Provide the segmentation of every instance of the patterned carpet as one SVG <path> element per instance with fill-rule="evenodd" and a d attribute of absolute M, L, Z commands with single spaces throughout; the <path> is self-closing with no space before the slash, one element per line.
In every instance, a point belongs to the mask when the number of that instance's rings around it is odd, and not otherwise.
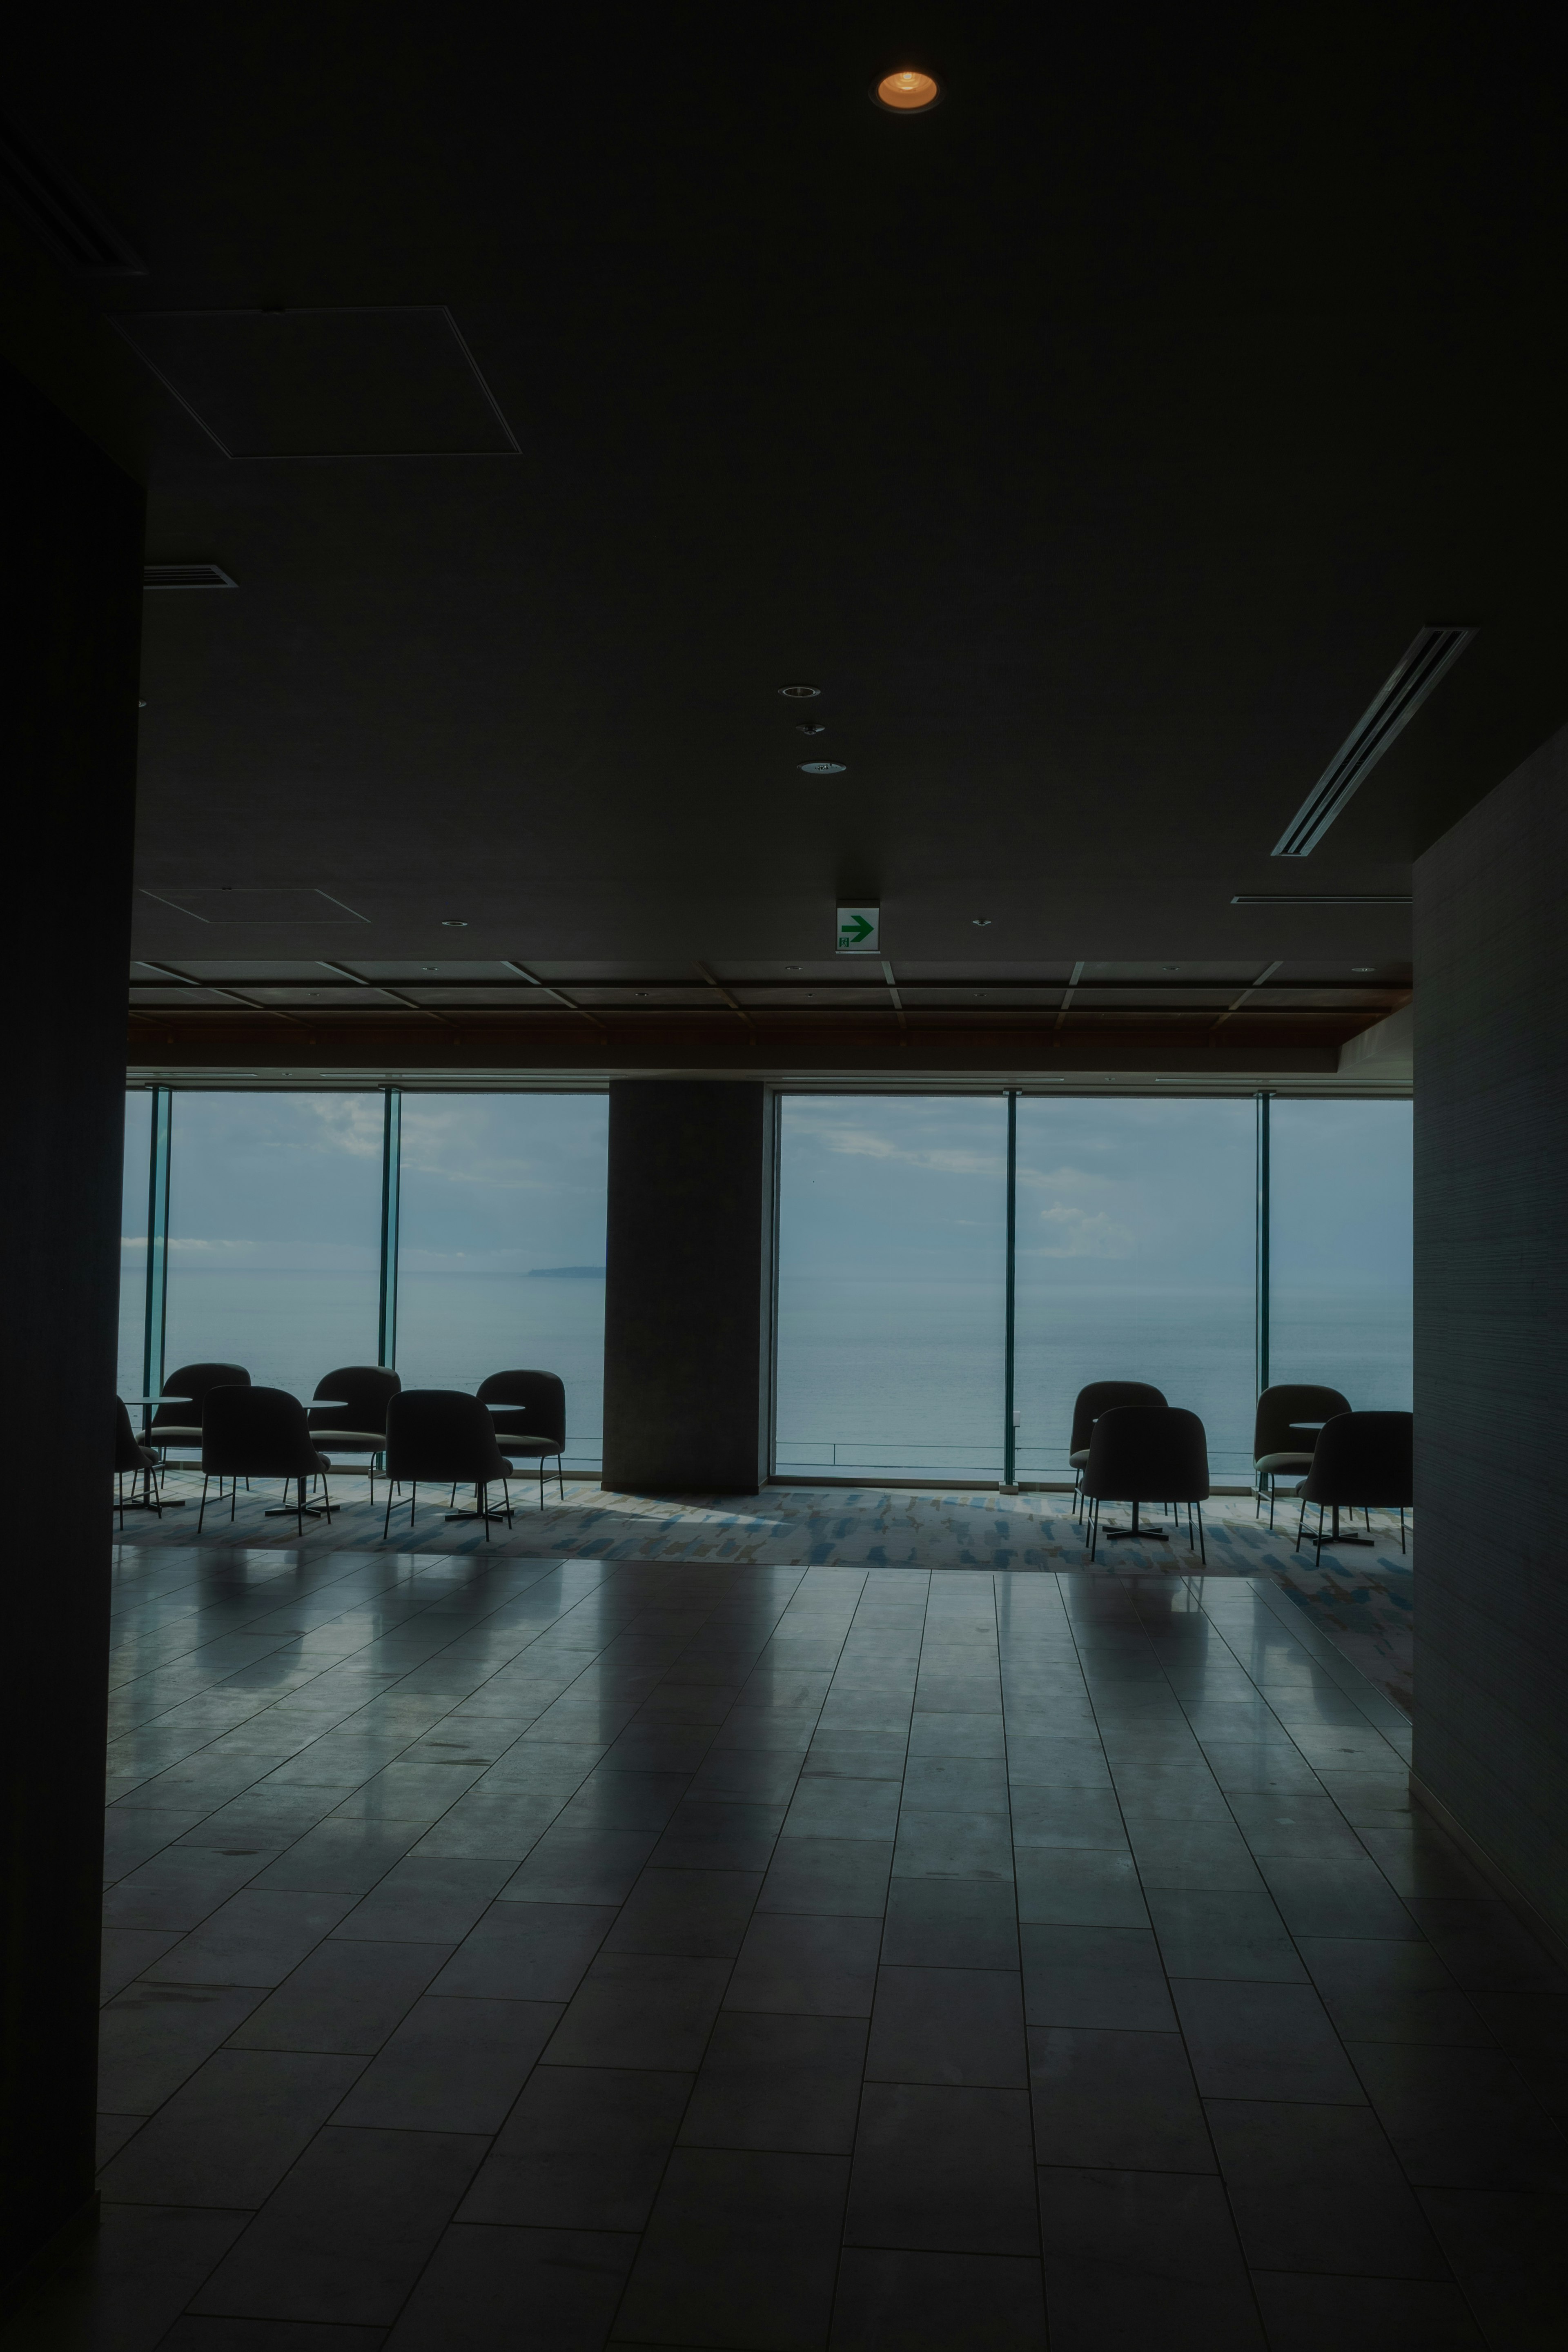
<path fill-rule="evenodd" d="M 514 1486 L 514 1525 L 491 1528 L 490 1552 L 563 1558 L 708 1560 L 752 1564 L 859 1565 L 885 1569 L 1080 1571 L 1103 1576 L 1267 1576 L 1358 1669 L 1406 1708 L 1410 1704 L 1413 1557 L 1400 1552 L 1396 1522 L 1373 1513 L 1373 1547 L 1325 1551 L 1318 1568 L 1308 1545 L 1293 1552 L 1294 1514 L 1282 1507 L 1273 1537 L 1247 1497 L 1215 1497 L 1205 1508 L 1208 1563 L 1180 1541 L 1102 1541 L 1091 1569 L 1078 1523 L 1057 1495 L 789 1487 L 737 1496 L 647 1496 L 605 1493 L 596 1483 L 571 1482 L 564 1501 L 539 1509 L 537 1487 Z M 332 1521 L 307 1520 L 303 1551 L 453 1553 L 485 1549 L 484 1533 L 472 1519 L 447 1520 L 445 1495 L 426 1489 L 411 1528 L 406 1500 L 394 1509 L 390 1538 L 384 1538 L 384 1485 L 373 1511 L 363 1477 L 337 1481 Z M 227 1497 L 196 1530 L 201 1478 L 174 1473 L 166 1492 L 189 1497 L 185 1508 L 163 1517 L 128 1512 L 122 1539 L 128 1543 L 300 1549 L 294 1517 L 265 1516 L 279 1498 L 276 1486 L 238 1496 L 231 1525 Z"/>

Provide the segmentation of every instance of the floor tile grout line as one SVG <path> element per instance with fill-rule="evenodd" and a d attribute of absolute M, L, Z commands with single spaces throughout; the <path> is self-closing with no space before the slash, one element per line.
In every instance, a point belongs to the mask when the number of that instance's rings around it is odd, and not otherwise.
<path fill-rule="evenodd" d="M 638 2248 L 627 2268 L 620 2294 L 604 2340 L 607 2345 L 616 2339 L 617 2324 L 634 2279 L 646 2241 L 648 2228 L 658 2209 L 658 2200 L 676 2153 L 680 2146 L 680 2133 L 694 2097 L 707 2055 L 710 2050 L 720 2018 L 724 2015 L 724 2002 L 734 1977 L 750 1927 L 756 1916 L 756 1908 L 784 1832 L 784 1826 L 804 1770 L 805 1757 L 810 1751 L 810 1741 L 803 1754 L 792 1787 L 791 1796 L 785 1804 L 778 1830 L 770 1847 L 769 1861 L 763 1870 L 758 1888 L 747 1917 L 747 1927 L 737 1945 L 735 1954 L 725 1979 L 725 1987 L 714 2011 L 713 2018 L 704 2041 L 702 2052 L 692 2072 L 691 2085 L 683 2106 L 680 2121 L 677 2125 L 659 2171 L 659 2179 L 649 2201 L 644 2223 L 638 2232 Z M 806 1582 L 810 1573 L 809 1566 L 799 1578 L 775 1623 L 774 1632 Z M 813 1738 L 826 1703 L 826 1696 L 813 1720 Z M 849 1629 L 847 1625 L 844 1639 L 840 1642 L 837 1656 L 841 1659 L 844 1647 L 847 1640 Z M 717 1727 L 705 1753 L 710 1753 L 718 1734 Z M 860 1591 L 863 1594 L 868 1578 L 863 1576 Z M 839 2240 L 842 2245 L 842 2224 Z M 851 1612 L 850 1625 L 854 1622 Z"/>
<path fill-rule="evenodd" d="M 455 2225 L 449 2216 L 447 2221 L 443 2226 L 441 2232 L 432 2245 L 429 2254 L 426 2256 L 426 2261 L 421 2266 L 416 2277 L 411 2283 L 402 2302 L 399 2305 L 398 2313 L 389 2324 L 389 2327 L 396 2325 L 396 2318 L 401 2315 L 402 2310 L 405 2308 L 408 2301 L 416 2291 L 434 2258 L 437 2248 L 444 2239 L 446 2230 Z M 308 2153 L 310 2148 L 314 2146 L 321 2137 L 323 2132 L 332 2127 L 332 2117 L 339 2111 L 335 2107 L 329 2116 L 325 2117 L 311 2134 L 305 2145 L 298 2153 L 288 2168 L 289 2171 L 292 2171 L 299 2163 L 302 2161 L 304 2158 Z M 533 2066 L 530 2068 L 529 2074 L 524 2079 L 523 2084 L 519 2086 L 518 2095 L 519 2099 L 522 2096 L 527 2085 L 527 2082 L 531 2079 L 532 2074 L 542 2061 L 542 2052 L 540 2059 L 536 2059 Z M 499 2136 L 500 2129 L 504 2129 L 506 2118 L 503 2118 L 501 2126 L 498 2127 L 497 2133 L 486 2136 L 489 2139 L 490 2147 L 492 2149 L 496 2139 Z M 190 2304 L 195 2298 L 195 2293 L 192 2297 L 188 2299 L 182 2312 L 179 2315 L 182 2318 L 189 2315 L 190 2307 Z M 265 2203 L 268 2200 L 263 2200 L 263 2206 L 253 2210 L 251 2216 L 252 2220 L 264 2209 Z M 352 2094 L 353 2085 L 350 2090 L 345 2092 L 343 2099 L 337 2104 L 341 2109 L 342 2105 L 345 2103 L 347 2099 Z M 331 1931 L 329 1931 L 328 1937 L 319 1939 L 317 1947 L 312 1947 L 312 1950 L 320 1948 L 320 1943 L 330 1940 Z M 493 1908 L 494 1903 L 500 1897 L 492 1897 L 490 1905 L 487 1906 L 487 1909 Z M 781 1615 L 787 1612 L 788 1602 L 786 1600 L 784 1612 L 781 1612 Z M 409 2006 L 417 2005 L 417 2000 L 426 1996 L 416 1996 L 416 2001 Z M 234 2246 L 237 2247 L 240 2239 L 237 2237 Z M 616 1906 L 618 1916 L 620 1909 L 624 1908 L 624 1905 Z M 458 2200 L 458 2204 L 460 2205 L 463 2197 L 460 2195 Z M 239 2234 L 241 2238 L 246 2233 L 243 2230 Z M 393 2027 L 393 2034 L 395 2034 L 396 2027 Z M 280 2187 L 282 2184 L 280 2180 L 275 2187 Z M 804 1579 L 798 1580 L 795 1590 L 798 1590 L 798 1582 Z M 509 2107 L 508 2113 L 510 2116 L 511 2111 Z M 466 2188 L 462 2194 L 467 2195 Z M 641 2232 L 638 2232 L 640 2244 Z M 792 1590 L 791 1600 L 794 1596 L 794 1592 Z M 199 2288 L 194 2292 L 200 2293 Z M 289 2177 L 286 2171 L 284 2178 Z M 363 2067 L 361 2070 L 362 2074 L 364 2070 Z M 456 2205 L 453 2209 L 455 2212 L 457 2209 Z M 513 2105 L 515 2107 L 516 2102 L 514 2099 Z M 395 1867 L 397 1865 L 394 1864 L 389 1867 Z M 276 2192 L 274 2189 L 269 2195 Z M 204 2278 L 203 2284 L 206 2284 Z M 386 2037 L 390 2040 L 393 2036 Z M 226 2043 L 220 2046 L 227 2046 Z M 476 2171 L 479 2168 L 476 2166 Z M 710 1614 L 716 1612 L 710 1612 Z M 248 2221 L 246 2226 L 248 2228 Z M 588 1671 L 585 1667 L 584 1671 Z M 306 1958 L 310 1957 L 306 1954 Z M 367 2060 L 367 2064 L 371 2062 Z M 224 2257 L 220 2257 L 220 2262 Z M 382 1883 L 378 1880 L 377 1884 Z M 206 2274 L 210 2276 L 210 2273 Z"/>

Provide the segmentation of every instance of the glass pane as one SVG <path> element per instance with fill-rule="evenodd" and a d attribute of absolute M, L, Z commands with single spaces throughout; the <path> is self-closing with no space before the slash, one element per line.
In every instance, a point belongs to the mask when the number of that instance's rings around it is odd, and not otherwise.
<path fill-rule="evenodd" d="M 1066 1476 L 1073 1403 L 1080 1388 L 1105 1378 L 1145 1381 L 1205 1423 L 1212 1479 L 1220 1484 L 1249 1479 L 1255 1394 L 1256 1108 L 1251 1100 L 1024 1098 L 1018 1106 L 1016 1403 L 1019 1418 L 1018 1476 Z"/>
<path fill-rule="evenodd" d="M 1357 1410 L 1410 1410 L 1412 1389 L 1412 1104 L 1408 1101 L 1276 1101 L 1271 1107 L 1270 1319 L 1269 1378 L 1274 1382 L 1302 1381 L 1336 1387 Z"/>
<path fill-rule="evenodd" d="M 791 1097 L 782 1100 L 775 1464 L 780 1474 L 997 1475 L 1002 1461 L 1005 1236 L 1005 1105 L 997 1097 Z"/>
<path fill-rule="evenodd" d="M 405 1386 L 475 1389 L 485 1376 L 501 1370 L 548 1369 L 564 1380 L 567 1395 L 567 1466 L 595 1469 L 601 1464 L 608 1097 L 602 1094 L 403 1096 L 397 1364 Z"/>
<path fill-rule="evenodd" d="M 166 1373 L 191 1360 L 221 1360 L 245 1365 L 254 1382 L 309 1397 L 323 1374 L 337 1366 L 376 1362 L 384 1104 L 379 1093 L 175 1093 L 171 1134 Z"/>
<path fill-rule="evenodd" d="M 142 1395 L 144 1374 L 144 1326 L 148 1236 L 152 1092 L 143 1090 L 126 1093 L 121 1224 L 117 1393 L 127 1398 Z"/>

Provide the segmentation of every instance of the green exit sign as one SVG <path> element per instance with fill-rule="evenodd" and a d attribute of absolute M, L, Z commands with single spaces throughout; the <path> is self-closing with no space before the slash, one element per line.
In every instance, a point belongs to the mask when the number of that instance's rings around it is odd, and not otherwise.
<path fill-rule="evenodd" d="M 841 954 L 860 954 L 875 956 L 879 954 L 879 908 L 877 905 L 837 908 L 837 953 Z"/>

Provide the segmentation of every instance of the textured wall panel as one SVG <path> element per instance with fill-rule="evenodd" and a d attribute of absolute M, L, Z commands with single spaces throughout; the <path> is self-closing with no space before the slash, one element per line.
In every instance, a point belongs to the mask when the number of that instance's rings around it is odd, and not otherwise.
<path fill-rule="evenodd" d="M 1418 1521 L 1415 1771 L 1561 1933 L 1568 1934 L 1568 729 L 1550 741 L 1418 861 L 1415 883 L 1415 1387 Z"/>

